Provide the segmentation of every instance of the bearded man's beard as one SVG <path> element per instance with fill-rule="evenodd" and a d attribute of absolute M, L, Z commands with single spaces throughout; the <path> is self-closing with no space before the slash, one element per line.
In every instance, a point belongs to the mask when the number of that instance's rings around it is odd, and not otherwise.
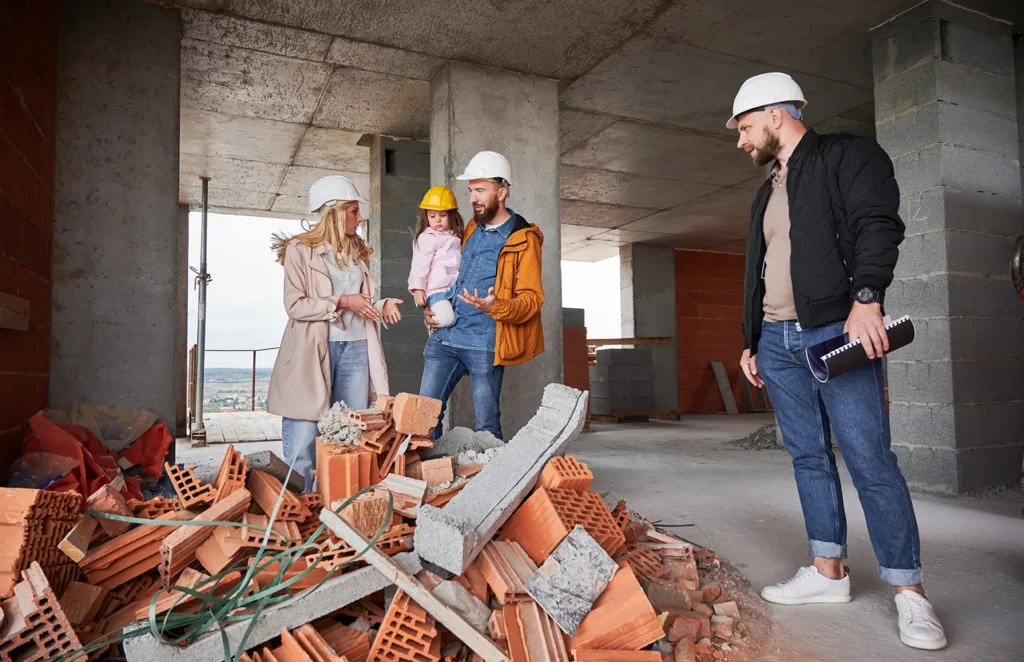
<path fill-rule="evenodd" d="M 754 162 L 759 166 L 764 166 L 776 160 L 782 148 L 781 142 L 777 134 L 771 132 L 768 127 L 764 127 L 763 131 L 764 135 L 764 140 L 762 145 L 755 147 Z"/>
<path fill-rule="evenodd" d="M 494 199 L 484 207 L 484 209 L 480 211 L 474 210 L 474 219 L 478 225 L 488 225 L 495 217 L 498 210 L 498 203 L 497 199 Z"/>

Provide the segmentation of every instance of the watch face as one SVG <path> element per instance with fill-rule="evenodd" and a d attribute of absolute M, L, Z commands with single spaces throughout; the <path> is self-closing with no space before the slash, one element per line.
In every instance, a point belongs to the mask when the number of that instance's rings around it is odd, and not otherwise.
<path fill-rule="evenodd" d="M 859 290 L 856 294 L 856 299 L 861 303 L 871 303 L 875 301 L 876 297 L 874 292 L 871 288 L 865 287 Z"/>

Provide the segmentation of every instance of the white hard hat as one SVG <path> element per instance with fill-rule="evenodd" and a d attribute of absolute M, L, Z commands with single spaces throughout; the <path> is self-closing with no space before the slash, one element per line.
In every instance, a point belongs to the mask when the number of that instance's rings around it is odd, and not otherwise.
<path fill-rule="evenodd" d="M 740 88 L 733 102 L 732 116 L 727 123 L 727 128 L 733 129 L 737 128 L 739 115 L 755 109 L 759 109 L 770 105 L 791 102 L 799 109 L 804 108 L 807 104 L 801 89 L 791 76 L 778 72 L 760 74 L 747 79 Z"/>
<path fill-rule="evenodd" d="M 456 178 L 457 180 L 492 179 L 501 178 L 511 186 L 512 180 L 512 172 L 508 160 L 501 154 L 491 151 L 481 151 L 471 159 L 464 173 Z"/>
<path fill-rule="evenodd" d="M 308 210 L 312 214 L 328 203 L 355 201 L 369 205 L 369 201 L 362 197 L 352 181 L 341 175 L 328 175 L 314 182 L 309 191 Z"/>

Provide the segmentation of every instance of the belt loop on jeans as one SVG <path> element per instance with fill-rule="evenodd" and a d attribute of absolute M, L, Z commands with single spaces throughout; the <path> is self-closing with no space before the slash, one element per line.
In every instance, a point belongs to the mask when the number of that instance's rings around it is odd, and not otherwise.
<path fill-rule="evenodd" d="M 797 322 L 795 322 L 795 327 L 797 331 L 798 332 L 802 332 L 802 329 L 800 324 L 797 320 Z"/>

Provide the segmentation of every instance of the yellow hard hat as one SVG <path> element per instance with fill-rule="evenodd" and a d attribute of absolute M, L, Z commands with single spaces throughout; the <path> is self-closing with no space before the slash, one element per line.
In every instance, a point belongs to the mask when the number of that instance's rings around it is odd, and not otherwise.
<path fill-rule="evenodd" d="M 458 205 L 455 195 L 451 190 L 444 186 L 439 185 L 431 188 L 427 191 L 420 205 L 421 209 L 440 211 L 445 211 L 457 209 Z"/>

